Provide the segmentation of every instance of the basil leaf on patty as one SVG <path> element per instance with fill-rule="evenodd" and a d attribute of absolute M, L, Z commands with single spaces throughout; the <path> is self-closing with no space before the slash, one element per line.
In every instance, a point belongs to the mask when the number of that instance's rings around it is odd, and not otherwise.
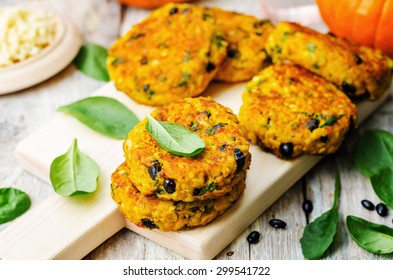
<path fill-rule="evenodd" d="M 195 133 L 178 124 L 171 123 L 159 121 L 155 120 L 151 115 L 147 115 L 147 120 L 145 128 L 148 132 L 157 142 L 162 148 L 175 155 L 191 157 L 199 154 L 205 149 L 205 144 L 203 140 Z"/>

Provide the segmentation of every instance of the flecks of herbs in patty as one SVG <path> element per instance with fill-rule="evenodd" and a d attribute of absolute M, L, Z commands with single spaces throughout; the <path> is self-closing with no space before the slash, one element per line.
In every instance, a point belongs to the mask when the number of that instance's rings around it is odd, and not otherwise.
<path fill-rule="evenodd" d="M 219 123 L 210 128 L 206 130 L 206 134 L 209 135 L 214 135 L 217 131 L 218 130 L 222 127 L 223 127 L 223 124 L 221 123 Z"/>
<path fill-rule="evenodd" d="M 203 140 L 195 133 L 178 124 L 159 121 L 155 120 L 151 115 L 147 115 L 147 121 L 145 127 L 147 131 L 162 148 L 171 153 L 178 156 L 185 156 L 190 157 L 195 156 L 201 153 L 205 149 L 205 144 Z"/>
<path fill-rule="evenodd" d="M 211 192 L 217 189 L 217 184 L 215 183 L 211 183 L 211 184 L 203 186 L 203 187 L 198 189 L 194 189 L 193 195 L 196 196 L 201 196 L 208 192 Z"/>

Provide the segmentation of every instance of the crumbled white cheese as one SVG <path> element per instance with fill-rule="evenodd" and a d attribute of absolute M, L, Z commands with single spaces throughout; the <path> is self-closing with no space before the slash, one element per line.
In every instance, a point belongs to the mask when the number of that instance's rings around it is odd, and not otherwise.
<path fill-rule="evenodd" d="M 56 33 L 56 19 L 54 15 L 47 11 L 29 9 L 25 9 L 17 7 L 7 7 L 5 8 L 0 8 L 0 67 L 8 66 L 27 59 L 37 54 L 52 43 L 54 41 Z"/>

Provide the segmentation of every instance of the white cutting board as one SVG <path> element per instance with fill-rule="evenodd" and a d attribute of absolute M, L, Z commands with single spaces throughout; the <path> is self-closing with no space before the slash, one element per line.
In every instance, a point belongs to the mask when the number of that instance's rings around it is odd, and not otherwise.
<path fill-rule="evenodd" d="M 186 231 L 176 232 L 165 232 L 138 228 L 123 218 L 110 196 L 110 176 L 124 160 L 122 146 L 122 141 L 110 139 L 91 130 L 73 118 L 59 113 L 54 120 L 19 143 L 16 150 L 16 156 L 21 166 L 43 180 L 49 182 L 49 168 L 53 159 L 67 151 L 73 139 L 77 138 L 80 149 L 94 159 L 101 168 L 98 190 L 93 194 L 80 197 L 65 198 L 55 193 L 42 203 L 30 210 L 0 234 L 0 259 L 80 259 L 122 228 L 126 227 L 190 259 L 211 259 L 215 257 L 303 175 L 321 159 L 321 157 L 304 156 L 292 161 L 281 160 L 270 154 L 264 152 L 257 146 L 251 145 L 252 160 L 246 181 L 246 190 L 237 202 L 221 216 L 206 226 Z M 241 104 L 241 96 L 246 84 L 218 84 L 211 84 L 205 94 L 211 96 L 220 103 L 231 108 L 237 114 Z M 116 90 L 112 83 L 108 83 L 92 94 L 113 97 L 126 105 L 141 119 L 154 108 L 136 104 L 124 94 Z M 388 92 L 379 102 L 363 102 L 358 107 L 360 123 L 368 116 L 388 97 Z"/>

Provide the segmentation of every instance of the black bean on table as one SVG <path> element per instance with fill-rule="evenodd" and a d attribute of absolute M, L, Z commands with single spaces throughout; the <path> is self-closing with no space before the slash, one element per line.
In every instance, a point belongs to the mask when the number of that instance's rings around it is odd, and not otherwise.
<path fill-rule="evenodd" d="M 313 209 L 313 205 L 311 201 L 309 200 L 305 200 L 302 205 L 302 207 L 303 211 L 307 214 L 311 213 Z"/>
<path fill-rule="evenodd" d="M 271 219 L 269 222 L 269 224 L 273 227 L 283 229 L 287 226 L 286 222 L 283 221 L 279 219 Z"/>
<path fill-rule="evenodd" d="M 247 237 L 247 239 L 248 243 L 253 244 L 259 243 L 258 242 L 260 238 L 260 233 L 256 231 L 252 231 Z"/>
<path fill-rule="evenodd" d="M 375 205 L 371 202 L 368 200 L 365 199 L 361 201 L 362 206 L 367 209 L 371 211 L 373 211 L 375 209 Z"/>
<path fill-rule="evenodd" d="M 388 209 L 386 205 L 382 203 L 380 203 L 376 205 L 376 210 L 379 215 L 383 217 L 387 216 L 388 212 Z"/>

